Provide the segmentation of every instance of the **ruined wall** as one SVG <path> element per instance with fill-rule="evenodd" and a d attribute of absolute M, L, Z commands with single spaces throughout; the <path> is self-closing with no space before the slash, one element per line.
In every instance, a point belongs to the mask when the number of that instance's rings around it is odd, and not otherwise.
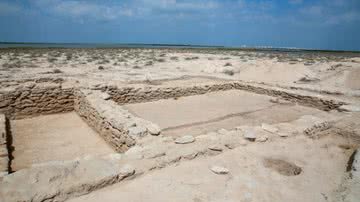
<path fill-rule="evenodd" d="M 38 84 L 34 83 L 27 84 L 11 89 L 2 89 L 0 92 L 0 113 L 4 113 L 7 117 L 12 119 L 16 119 L 43 114 L 50 114 L 55 113 L 68 112 L 73 110 L 73 88 L 62 88 L 61 83 L 42 83 Z"/>
<path fill-rule="evenodd" d="M 7 141 L 6 124 L 6 120 L 4 115 L 2 114 L 0 114 L 0 177 L 8 174 L 9 162 L 9 158 L 7 146 Z"/>
<path fill-rule="evenodd" d="M 336 109 L 346 103 L 341 101 L 330 98 L 326 98 L 323 96 L 318 96 L 312 93 L 303 94 L 297 91 L 269 87 L 265 87 L 260 85 L 250 85 L 245 83 L 234 81 L 236 82 L 229 82 L 218 84 L 202 84 L 193 86 L 179 87 L 148 87 L 144 88 L 138 87 L 132 87 L 118 88 L 113 86 L 109 86 L 103 90 L 107 92 L 111 97 L 115 101 L 119 104 L 136 103 L 146 102 L 179 97 L 203 94 L 211 92 L 235 89 L 249 91 L 249 92 L 283 98 L 283 99 L 303 105 L 320 109 L 326 111 Z"/>
<path fill-rule="evenodd" d="M 228 90 L 233 89 L 233 83 L 221 83 L 223 84 L 202 85 L 198 85 L 187 87 L 173 87 L 141 88 L 131 87 L 119 88 L 111 86 L 107 87 L 107 92 L 111 96 L 113 100 L 120 104 L 146 102 L 179 97 L 203 94 L 211 92 Z"/>
<path fill-rule="evenodd" d="M 74 107 L 75 111 L 79 114 L 88 125 L 98 132 L 101 137 L 118 152 L 123 152 L 135 144 L 135 140 L 129 136 L 129 132 L 125 124 L 127 123 L 122 121 L 124 116 L 121 111 L 117 110 L 118 104 L 111 105 L 111 103 L 104 103 L 105 101 L 98 95 L 91 94 L 92 92 L 84 90 L 79 90 L 75 92 Z"/>
<path fill-rule="evenodd" d="M 259 94 L 265 94 L 270 96 L 279 97 L 292 102 L 298 103 L 302 105 L 320 109 L 325 111 L 329 111 L 334 109 L 338 109 L 341 105 L 346 104 L 345 102 L 338 100 L 337 100 L 330 98 L 326 98 L 323 96 L 317 96 L 313 94 L 307 93 L 309 94 L 302 94 L 302 93 L 289 90 L 285 90 L 276 88 L 269 87 L 265 88 L 261 86 L 244 84 L 239 82 L 235 82 L 233 87 L 240 90 L 244 90 L 252 92 Z"/>

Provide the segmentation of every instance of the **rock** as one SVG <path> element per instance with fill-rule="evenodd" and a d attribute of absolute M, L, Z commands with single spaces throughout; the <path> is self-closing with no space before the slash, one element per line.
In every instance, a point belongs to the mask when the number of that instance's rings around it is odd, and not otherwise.
<path fill-rule="evenodd" d="M 132 127 L 128 129 L 130 137 L 131 136 L 133 136 L 142 137 L 146 135 L 147 129 L 145 127 L 141 126 L 135 126 L 137 127 Z"/>
<path fill-rule="evenodd" d="M 282 99 L 276 98 L 272 98 L 271 97 L 270 102 L 284 105 L 291 105 L 294 104 L 290 101 L 289 101 Z"/>
<path fill-rule="evenodd" d="M 183 136 L 176 139 L 175 142 L 177 144 L 186 144 L 191 143 L 195 141 L 195 138 L 193 136 L 187 135 L 185 136 Z"/>
<path fill-rule="evenodd" d="M 258 142 L 266 142 L 268 140 L 268 136 L 264 135 L 259 137 L 255 140 Z"/>
<path fill-rule="evenodd" d="M 303 133 L 308 136 L 312 138 L 315 138 L 317 134 L 330 128 L 331 128 L 333 123 L 331 122 L 323 121 L 325 122 L 317 122 L 315 123 L 311 126 L 305 129 L 304 129 Z"/>
<path fill-rule="evenodd" d="M 119 171 L 120 175 L 124 177 L 126 177 L 131 176 L 135 174 L 135 168 L 132 166 L 128 164 L 127 164 L 123 166 L 119 169 Z"/>
<path fill-rule="evenodd" d="M 101 93 L 100 95 L 103 100 L 107 100 L 111 99 L 111 96 L 109 94 L 105 93 Z"/>
<path fill-rule="evenodd" d="M 301 83 L 316 82 L 320 80 L 320 79 L 313 77 L 309 77 L 308 75 L 304 75 L 306 76 L 300 78 L 299 80 L 294 82 L 295 83 Z"/>
<path fill-rule="evenodd" d="M 352 112 L 360 112 L 360 106 L 358 105 L 343 105 L 339 107 L 340 112 L 341 111 Z"/>
<path fill-rule="evenodd" d="M 155 135 L 156 136 L 160 134 L 161 132 L 161 130 L 159 126 L 153 123 L 150 123 L 146 125 L 146 127 L 148 131 L 151 135 Z"/>
<path fill-rule="evenodd" d="M 266 131 L 271 133 L 275 133 L 278 132 L 278 128 L 277 128 L 274 126 L 264 123 L 261 125 L 261 128 Z"/>
<path fill-rule="evenodd" d="M 213 166 L 209 169 L 216 174 L 221 175 L 228 174 L 229 172 L 229 170 L 227 168 L 218 166 Z"/>
<path fill-rule="evenodd" d="M 244 138 L 245 138 L 251 141 L 255 141 L 256 139 L 256 134 L 254 129 L 245 129 L 244 132 Z"/>
<path fill-rule="evenodd" d="M 288 137 L 289 135 L 290 134 L 283 132 L 281 132 L 277 134 L 281 137 Z"/>
<path fill-rule="evenodd" d="M 221 151 L 224 149 L 219 145 L 210 145 L 208 148 L 213 151 Z"/>
<path fill-rule="evenodd" d="M 132 127 L 136 127 L 137 125 L 136 121 L 134 120 L 129 120 L 125 123 L 125 127 L 129 128 Z"/>

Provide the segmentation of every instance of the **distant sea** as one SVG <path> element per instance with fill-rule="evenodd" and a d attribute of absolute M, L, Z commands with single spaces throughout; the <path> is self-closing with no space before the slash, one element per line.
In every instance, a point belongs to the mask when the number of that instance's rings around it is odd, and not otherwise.
<path fill-rule="evenodd" d="M 210 46 L 196 45 L 174 44 L 140 44 L 130 43 L 126 44 L 114 43 L 113 44 L 107 43 L 26 43 L 6 42 L 0 42 L 0 48 L 226 48 L 223 46 Z"/>
<path fill-rule="evenodd" d="M 266 47 L 263 46 L 259 47 L 254 47 L 244 46 L 238 47 L 216 46 L 197 45 L 179 44 L 151 44 L 129 43 L 34 43 L 12 42 L 0 42 L 0 48 L 178 48 L 211 49 L 242 50 L 269 51 L 292 52 L 345 52 L 360 53 L 360 51 L 355 51 L 333 50 L 327 50 L 305 49 L 298 48 Z"/>

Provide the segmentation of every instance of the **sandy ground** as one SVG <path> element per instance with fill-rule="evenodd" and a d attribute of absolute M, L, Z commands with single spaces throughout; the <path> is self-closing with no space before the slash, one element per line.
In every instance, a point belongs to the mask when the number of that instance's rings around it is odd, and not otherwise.
<path fill-rule="evenodd" d="M 32 164 L 43 163 L 48 161 L 67 160 L 71 160 L 79 157 L 83 157 L 89 155 L 100 155 L 114 153 L 111 147 L 107 145 L 103 139 L 94 131 L 74 112 L 69 113 L 50 115 L 46 115 L 33 118 L 24 119 L 11 121 L 11 124 L 14 150 L 12 154 L 14 158 L 12 162 L 12 169 L 16 171 L 17 170 L 31 166 Z"/>
<path fill-rule="evenodd" d="M 241 125 L 261 125 L 261 123 L 267 123 L 272 124 L 282 122 L 287 122 L 298 118 L 303 115 L 317 114 L 321 114 L 321 111 L 311 108 L 295 105 L 281 105 L 270 102 L 271 96 L 260 95 L 240 90 L 228 90 L 230 91 L 214 92 L 201 95 L 192 96 L 142 103 L 125 105 L 124 107 L 134 114 L 159 125 L 162 129 L 165 135 L 177 136 L 186 134 L 191 135 L 197 135 L 212 131 L 218 130 L 224 128 L 229 130 Z"/>
<path fill-rule="evenodd" d="M 242 201 L 289 201 L 310 202 L 331 201 L 341 181 L 341 176 L 345 172 L 349 151 L 340 148 L 339 145 L 348 143 L 343 139 L 326 138 L 319 140 L 311 140 L 303 136 L 279 140 L 275 142 L 269 142 L 262 144 L 255 143 L 215 156 L 189 161 L 157 171 L 152 172 L 128 182 L 112 186 L 69 201 L 70 202 L 90 202 L 101 201 L 114 202 L 122 200 L 132 202 L 149 201 L 189 201 L 200 202 L 215 201 L 219 202 Z M 268 165 L 264 163 L 266 159 L 272 159 L 283 160 L 291 165 L 295 165 L 303 169 L 299 175 L 289 176 L 281 174 L 292 167 L 288 165 L 278 167 L 278 163 Z M 225 167 L 230 171 L 228 175 L 217 175 L 210 170 L 213 165 Z"/>
<path fill-rule="evenodd" d="M 360 54 L 354 53 L 284 52 L 227 50 L 177 49 L 8 49 L 0 50 L 0 81 L 28 78 L 51 77 L 63 77 L 76 79 L 83 83 L 106 82 L 124 83 L 132 81 L 143 81 L 178 78 L 182 76 L 208 76 L 252 82 L 263 82 L 273 85 L 281 85 L 320 88 L 330 90 L 355 91 L 360 90 L 360 85 L 358 81 L 360 76 Z"/>

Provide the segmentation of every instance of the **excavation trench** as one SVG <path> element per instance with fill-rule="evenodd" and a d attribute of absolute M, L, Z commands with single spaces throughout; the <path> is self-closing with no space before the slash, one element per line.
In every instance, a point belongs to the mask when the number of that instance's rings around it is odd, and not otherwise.
<path fill-rule="evenodd" d="M 145 136 L 158 135 L 156 124 L 161 131 L 160 139 L 170 137 L 174 139 L 180 136 L 189 135 L 195 136 L 224 129 L 233 130 L 239 126 L 255 127 L 263 123 L 276 124 L 295 121 L 306 115 L 321 117 L 326 115 L 326 111 L 338 108 L 343 102 L 304 95 L 299 95 L 272 89 L 265 89 L 232 82 L 228 83 L 173 87 L 164 87 L 160 85 L 155 88 L 142 88 L 105 86 L 96 89 L 66 88 L 59 84 L 53 84 L 38 86 L 28 85 L 0 95 L 2 99 L 0 103 L 0 113 L 6 115 L 4 126 L 6 132 L 7 172 L 12 173 L 21 170 L 28 171 L 39 165 L 54 166 L 58 169 L 56 162 L 67 162 L 65 168 L 77 169 L 73 159 L 84 159 L 85 166 L 93 166 L 87 174 L 91 176 L 102 167 L 101 163 L 105 163 L 114 174 L 109 177 L 109 172 L 100 172 L 99 181 L 91 183 L 98 183 L 94 189 L 86 175 L 75 176 L 85 181 L 74 180 L 70 175 L 69 180 L 78 182 L 77 187 L 89 186 L 85 192 L 74 193 L 60 181 L 63 190 L 55 193 L 54 199 L 61 201 L 64 193 L 68 197 L 83 194 L 117 182 L 135 173 L 131 170 L 119 174 L 118 160 L 111 155 L 118 152 L 125 152 L 132 147 Z M 191 146 L 187 150 L 182 151 L 180 144 L 175 148 L 168 147 L 173 153 L 173 159 L 167 159 L 167 150 L 160 153 L 156 150 L 148 155 L 147 161 L 158 158 L 164 158 L 164 163 L 153 168 L 162 168 L 172 162 L 181 159 L 194 160 L 198 155 L 211 153 L 205 145 L 199 153 L 193 153 Z M 272 161 L 265 164 L 268 168 L 286 176 L 301 176 L 304 170 L 291 162 L 279 162 L 283 167 L 276 167 L 279 161 Z M 110 155 L 112 162 L 102 159 L 98 161 L 100 165 L 87 162 L 87 156 L 105 156 Z M 226 141 L 226 149 L 236 148 L 228 145 L 240 143 L 238 135 Z M 282 99 L 287 101 L 274 102 L 274 97 Z M 178 149 L 185 153 L 177 156 Z M 34 196 L 38 196 L 37 191 L 33 191 Z M 26 188 L 33 185 L 24 184 Z M 45 197 L 49 197 L 46 193 L 42 193 Z M 227 138 L 225 134 L 222 138 Z"/>
<path fill-rule="evenodd" d="M 264 122 L 270 124 L 294 120 L 304 115 L 321 114 L 323 110 L 337 108 L 342 102 L 321 100 L 307 96 L 293 95 L 288 92 L 284 92 L 241 84 L 236 82 L 223 82 L 202 85 L 179 87 L 135 88 L 131 87 L 119 88 L 111 86 L 106 86 L 101 89 L 89 92 L 78 89 L 63 87 L 61 83 L 45 83 L 35 85 L 25 85 L 1 94 L 0 112 L 4 113 L 10 122 L 6 121 L 7 135 L 7 146 L 9 162 L 8 170 L 12 172 L 39 163 L 56 160 L 66 160 L 87 155 L 104 154 L 114 151 L 123 152 L 135 144 L 135 140 L 130 134 L 133 130 L 142 135 L 147 133 L 146 129 L 139 132 L 139 128 L 132 129 L 129 125 L 137 117 L 159 125 L 164 135 L 177 136 L 186 135 L 197 135 L 224 128 L 231 129 L 241 125 L 258 125 Z M 119 119 L 123 116 L 131 116 L 131 119 L 122 118 L 126 121 L 118 121 L 111 117 L 111 113 L 113 101 L 119 105 L 117 109 Z M 271 102 L 272 96 L 277 96 L 306 106 L 291 104 L 285 105 Z M 99 93 L 100 91 L 108 93 L 110 100 L 89 95 L 93 92 Z M 108 113 L 104 113 L 104 109 L 108 109 Z M 127 111 L 131 114 L 123 113 Z"/>

